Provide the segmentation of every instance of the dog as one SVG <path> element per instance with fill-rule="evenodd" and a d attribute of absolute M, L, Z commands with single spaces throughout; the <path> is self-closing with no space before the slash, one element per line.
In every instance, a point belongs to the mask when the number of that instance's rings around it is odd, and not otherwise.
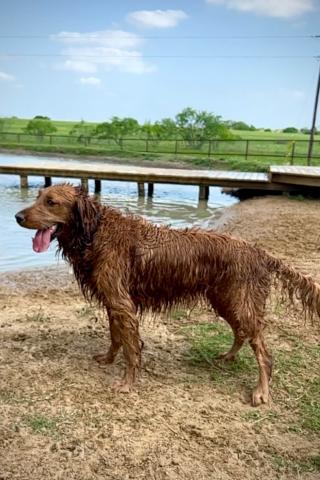
<path fill-rule="evenodd" d="M 86 299 L 94 299 L 107 311 L 109 321 L 111 341 L 110 350 L 94 357 L 99 364 L 108 364 L 113 362 L 121 346 L 126 364 L 124 376 L 113 385 L 116 391 L 128 392 L 136 380 L 141 362 L 142 342 L 139 335 L 139 315 L 145 311 L 162 312 L 179 304 L 186 305 L 204 299 L 216 313 L 228 322 L 234 333 L 234 341 L 230 351 L 220 357 L 232 361 L 246 340 L 248 341 L 255 355 L 259 368 L 259 381 L 252 393 L 252 404 L 256 406 L 269 401 L 269 384 L 272 372 L 272 357 L 267 349 L 263 334 L 265 324 L 264 317 L 267 298 L 273 284 L 281 285 L 289 300 L 299 299 L 304 312 L 311 317 L 320 318 L 320 286 L 309 277 L 300 273 L 263 250 L 243 240 L 213 231 L 197 228 L 175 229 L 165 226 L 156 226 L 140 217 L 122 213 L 118 210 L 101 204 L 79 187 L 68 184 L 61 184 L 41 189 L 34 204 L 16 214 L 16 220 L 23 227 L 37 230 L 33 242 L 33 251 L 40 252 L 47 250 L 51 241 L 56 238 L 61 255 L 71 264 L 78 283 Z"/>

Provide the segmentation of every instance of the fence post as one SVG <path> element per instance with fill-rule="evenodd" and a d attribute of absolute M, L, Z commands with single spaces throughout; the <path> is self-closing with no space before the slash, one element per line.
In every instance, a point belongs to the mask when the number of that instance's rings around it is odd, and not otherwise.
<path fill-rule="evenodd" d="M 50 145 L 52 145 L 52 135 L 50 135 L 49 140 Z"/>
<path fill-rule="evenodd" d="M 18 132 L 17 137 L 17 143 L 20 143 L 20 135 Z"/>
<path fill-rule="evenodd" d="M 249 148 L 249 140 L 246 140 L 246 145 L 245 160 L 249 159 L 248 158 Z"/>
<path fill-rule="evenodd" d="M 175 156 L 178 152 L 178 140 L 175 140 Z"/>
<path fill-rule="evenodd" d="M 295 147 L 295 141 L 292 141 L 291 157 L 290 164 L 293 165 L 294 165 L 294 161 Z"/>
<path fill-rule="evenodd" d="M 208 151 L 208 155 L 210 158 L 211 152 L 211 140 L 209 140 Z"/>
<path fill-rule="evenodd" d="M 149 143 L 147 138 L 146 140 L 146 152 L 150 151 L 149 150 Z"/>

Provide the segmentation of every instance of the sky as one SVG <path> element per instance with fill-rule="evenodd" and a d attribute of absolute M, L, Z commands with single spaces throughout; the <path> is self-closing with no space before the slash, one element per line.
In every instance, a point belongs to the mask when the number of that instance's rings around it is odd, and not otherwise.
<path fill-rule="evenodd" d="M 115 115 L 135 117 L 141 122 L 158 120 L 173 116 L 187 106 L 211 112 L 227 120 L 241 120 L 256 126 L 275 129 L 290 126 L 304 127 L 310 126 L 319 65 L 320 39 L 311 37 L 320 34 L 320 0 L 79 0 L 75 1 L 21 0 L 0 1 L 0 116 L 14 116 L 30 118 L 36 115 L 46 115 L 53 119 L 69 120 L 106 121 Z"/>

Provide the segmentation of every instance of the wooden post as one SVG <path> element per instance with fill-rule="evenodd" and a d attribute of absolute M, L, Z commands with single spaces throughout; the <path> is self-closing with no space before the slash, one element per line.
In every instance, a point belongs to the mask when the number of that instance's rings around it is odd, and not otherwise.
<path fill-rule="evenodd" d="M 211 140 L 209 140 L 208 152 L 208 156 L 209 158 L 211 154 L 211 150 L 212 144 Z"/>
<path fill-rule="evenodd" d="M 146 152 L 149 152 L 149 143 L 147 138 L 146 141 Z"/>
<path fill-rule="evenodd" d="M 246 161 L 248 159 L 249 147 L 249 140 L 246 140 L 246 148 L 245 157 Z"/>
<path fill-rule="evenodd" d="M 144 183 L 138 183 L 138 196 L 140 197 L 144 197 L 145 195 L 145 188 Z"/>
<path fill-rule="evenodd" d="M 81 185 L 84 190 L 88 191 L 88 178 L 81 178 Z"/>
<path fill-rule="evenodd" d="M 23 188 L 28 188 L 28 176 L 24 175 L 21 175 L 20 178 L 20 187 Z"/>
<path fill-rule="evenodd" d="M 152 183 L 148 183 L 148 197 L 152 197 L 154 192 L 154 184 Z"/>
<path fill-rule="evenodd" d="M 295 141 L 293 141 L 292 144 L 291 157 L 290 164 L 293 165 L 294 165 L 294 161 L 295 149 Z"/>
<path fill-rule="evenodd" d="M 45 176 L 44 179 L 45 179 L 44 186 L 47 187 L 51 186 L 52 184 L 52 178 L 47 176 Z"/>
<path fill-rule="evenodd" d="M 52 143 L 52 135 L 50 135 L 49 142 L 51 146 Z"/>
<path fill-rule="evenodd" d="M 178 140 L 176 140 L 175 143 L 175 156 L 177 154 L 178 150 Z"/>
<path fill-rule="evenodd" d="M 96 193 L 100 193 L 101 191 L 101 180 L 95 180 L 94 183 L 95 187 L 94 185 L 94 192 Z"/>
<path fill-rule="evenodd" d="M 203 200 L 207 201 L 209 197 L 209 186 L 207 185 L 199 185 L 199 200 Z"/>

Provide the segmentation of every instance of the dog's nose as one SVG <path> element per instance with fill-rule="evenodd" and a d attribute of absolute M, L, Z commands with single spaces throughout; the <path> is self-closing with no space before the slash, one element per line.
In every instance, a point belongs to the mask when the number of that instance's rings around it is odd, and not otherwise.
<path fill-rule="evenodd" d="M 17 223 L 21 225 L 25 218 L 23 213 L 22 212 L 18 212 L 15 216 Z"/>

